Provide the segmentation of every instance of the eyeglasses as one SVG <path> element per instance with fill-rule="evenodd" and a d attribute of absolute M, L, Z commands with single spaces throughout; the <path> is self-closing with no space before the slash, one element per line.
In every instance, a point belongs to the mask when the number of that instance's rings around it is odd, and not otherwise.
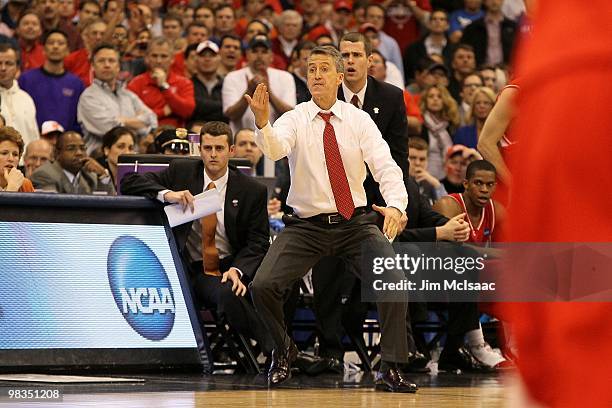
<path fill-rule="evenodd" d="M 173 154 L 185 155 L 190 153 L 190 146 L 188 142 L 184 141 L 169 141 L 161 147 L 165 150 L 163 151 L 170 150 Z"/>

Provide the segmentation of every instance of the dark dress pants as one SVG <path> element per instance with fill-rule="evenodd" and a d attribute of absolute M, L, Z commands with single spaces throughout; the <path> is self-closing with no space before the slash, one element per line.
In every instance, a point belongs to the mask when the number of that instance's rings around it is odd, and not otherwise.
<path fill-rule="evenodd" d="M 376 225 L 375 214 L 370 213 L 353 217 L 350 221 L 331 225 L 300 219 L 296 217 L 285 217 L 286 228 L 281 232 L 271 246 L 256 274 L 251 289 L 255 306 L 273 338 L 276 347 L 287 349 L 291 341 L 286 332 L 283 311 L 283 297 L 295 282 L 300 279 L 324 256 L 338 256 L 359 264 L 362 248 L 369 246 L 381 248 L 381 253 L 377 256 L 394 257 L 396 253 Z M 408 354 L 406 323 L 407 304 L 404 300 L 397 302 L 377 302 L 381 331 L 381 342 L 382 360 L 390 362 L 407 362 Z M 361 275 L 372 272 L 357 268 Z"/>
<path fill-rule="evenodd" d="M 273 347 L 272 339 L 266 329 L 266 327 L 256 312 L 251 300 L 248 292 L 243 296 L 236 296 L 232 289 L 232 282 L 228 280 L 224 283 L 221 282 L 221 277 L 208 275 L 202 273 L 202 262 L 196 262 L 191 265 L 194 291 L 200 303 L 205 307 L 215 309 L 218 314 L 225 316 L 229 324 L 240 333 L 248 337 L 256 340 L 260 346 L 264 354 L 268 355 Z M 225 258 L 220 261 L 220 270 L 225 271 L 231 266 L 231 258 Z"/>

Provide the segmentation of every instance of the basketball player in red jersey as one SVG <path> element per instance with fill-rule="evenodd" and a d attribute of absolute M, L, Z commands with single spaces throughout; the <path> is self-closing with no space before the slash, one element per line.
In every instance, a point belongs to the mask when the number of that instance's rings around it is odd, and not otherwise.
<path fill-rule="evenodd" d="M 504 218 L 505 210 L 499 203 L 491 199 L 496 187 L 496 168 L 486 160 L 478 160 L 473 162 L 468 166 L 464 183 L 465 192 L 460 194 L 451 194 L 442 198 L 435 203 L 433 209 L 445 216 L 451 218 L 464 213 L 466 220 L 470 226 L 470 236 L 467 242 L 478 243 L 490 243 L 496 226 Z"/>
<path fill-rule="evenodd" d="M 612 165 L 609 113 L 612 100 L 612 27 L 604 17 L 612 14 L 612 3 L 608 0 L 593 0 L 587 3 L 579 0 L 538 0 L 532 36 L 518 52 L 516 70 L 521 79 L 521 90 L 517 106 L 521 113 L 512 125 L 518 140 L 509 163 L 514 182 L 513 198 L 509 208 L 508 239 L 515 242 L 612 242 L 612 224 L 609 220 L 612 206 L 612 193 L 606 184 Z M 557 407 L 612 407 L 611 370 L 612 366 L 611 325 L 612 303 L 596 303 L 558 302 L 513 304 L 512 316 L 519 353 L 517 363 L 524 384 L 530 397 L 540 406 Z M 564 139 L 568 135 L 582 136 L 579 146 Z M 577 271 L 581 279 L 589 279 L 590 270 Z M 526 271 L 536 277 L 541 271 Z M 595 196 L 584 192 L 601 192 Z"/>
<path fill-rule="evenodd" d="M 461 214 L 465 214 L 465 218 L 470 227 L 470 235 L 467 242 L 482 244 L 489 244 L 492 240 L 493 234 L 497 225 L 502 223 L 505 216 L 505 209 L 497 202 L 491 199 L 496 187 L 496 168 L 486 160 L 476 160 L 467 167 L 464 193 L 458 194 L 453 194 L 443 197 L 434 204 L 433 209 L 446 217 L 451 218 Z M 467 332 L 465 336 L 470 354 L 480 363 L 491 368 L 509 368 L 513 366 L 512 361 L 507 361 L 504 357 L 493 351 L 489 345 L 485 342 L 481 327 L 478 323 L 480 305 L 474 304 L 473 314 L 464 318 L 469 319 L 476 319 L 476 328 Z M 442 354 L 440 360 L 444 359 Z"/>

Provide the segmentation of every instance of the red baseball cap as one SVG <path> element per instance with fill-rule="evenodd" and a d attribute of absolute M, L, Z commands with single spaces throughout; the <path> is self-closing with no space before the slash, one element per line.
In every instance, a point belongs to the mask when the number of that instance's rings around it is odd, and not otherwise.
<path fill-rule="evenodd" d="M 335 1 L 334 2 L 334 10 L 336 11 L 343 10 L 352 11 L 352 5 L 349 1 L 343 0 L 337 0 Z"/>

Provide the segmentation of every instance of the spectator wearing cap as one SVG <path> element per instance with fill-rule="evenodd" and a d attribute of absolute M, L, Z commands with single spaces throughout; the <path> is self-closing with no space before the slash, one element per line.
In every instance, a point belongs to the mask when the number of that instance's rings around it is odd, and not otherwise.
<path fill-rule="evenodd" d="M 404 67 L 402 59 L 402 53 L 396 40 L 392 37 L 383 31 L 385 20 L 386 11 L 384 7 L 379 4 L 374 3 L 368 5 L 366 9 L 365 18 L 366 22 L 373 24 L 378 31 L 380 42 L 377 48 L 389 63 L 390 62 L 399 68 L 403 77 L 404 75 Z"/>
<path fill-rule="evenodd" d="M 52 160 L 53 147 L 47 140 L 40 138 L 42 139 L 35 140 L 29 143 L 26 147 L 24 157 L 25 177 L 30 178 L 33 172 L 42 165 Z"/>
<path fill-rule="evenodd" d="M 281 56 L 284 60 L 287 66 L 289 66 L 293 49 L 297 46 L 303 27 L 303 18 L 296 10 L 285 10 L 280 14 L 278 21 L 278 35 L 272 42 L 272 49 L 275 55 Z"/>
<path fill-rule="evenodd" d="M 186 61 L 191 53 L 188 49 L 192 45 L 191 50 L 195 51 L 198 45 L 208 39 L 209 33 L 208 29 L 202 23 L 193 22 L 187 26 L 185 39 L 186 41 L 186 46 L 185 50 L 177 52 L 174 57 L 170 70 L 176 74 L 190 78 L 193 74 L 188 72 L 188 68 L 186 66 Z"/>
<path fill-rule="evenodd" d="M 269 39 L 270 39 L 270 28 L 264 20 L 257 19 L 253 19 L 247 24 L 246 33 L 243 38 L 242 44 L 244 49 L 248 48 L 248 45 L 252 38 L 258 35 L 263 35 Z M 278 55 L 273 52 L 272 55 L 272 61 L 270 67 L 282 70 L 287 70 L 287 64 L 285 60 L 282 56 Z M 246 59 L 243 58 L 239 64 L 239 68 L 242 68 L 247 65 Z"/>
<path fill-rule="evenodd" d="M 87 148 L 89 154 L 102 146 L 103 135 L 116 126 L 124 126 L 140 136 L 144 136 L 153 128 L 157 127 L 157 116 L 139 98 L 136 94 L 125 88 L 124 83 L 118 80 L 120 68 L 119 53 L 111 44 L 102 44 L 93 51 L 92 58 L 94 73 L 94 81 L 82 94 L 78 104 L 78 120 L 82 127 Z"/>
<path fill-rule="evenodd" d="M 223 79 L 217 72 L 222 59 L 219 54 L 219 48 L 213 41 L 203 41 L 197 47 L 196 52 L 197 56 L 196 65 L 196 74 L 192 77 L 196 106 L 190 121 L 222 121 L 229 124 L 229 119 L 223 115 L 222 93 Z"/>
<path fill-rule="evenodd" d="M 271 107 L 270 118 L 271 123 L 282 114 L 294 108 L 296 104 L 296 92 L 294 80 L 290 73 L 270 67 L 273 56 L 270 43 L 266 36 L 258 35 L 251 39 L 246 52 L 247 60 L 247 67 L 228 73 L 225 78 L 222 90 L 222 97 L 224 114 L 230 119 L 230 125 L 234 133 L 243 128 L 255 129 L 255 119 L 251 111 L 247 110 L 248 104 L 244 95 L 252 96 L 258 83 L 266 83 L 269 94 Z"/>
<path fill-rule="evenodd" d="M 451 45 L 446 35 L 449 26 L 447 13 L 442 10 L 434 10 L 431 14 L 428 24 L 428 35 L 408 46 L 404 53 L 404 68 L 406 83 L 414 82 L 415 72 L 415 66 L 420 59 L 436 54 L 442 55 L 448 60 L 450 57 Z"/>
<path fill-rule="evenodd" d="M 330 19 L 324 25 L 329 32 L 333 41 L 334 45 L 338 46 L 340 39 L 347 31 L 351 18 L 351 11 L 352 7 L 348 0 L 335 0 L 333 4 L 333 11 Z"/>
<path fill-rule="evenodd" d="M 221 38 L 219 52 L 221 62 L 219 66 L 218 73 L 220 76 L 225 77 L 230 72 L 235 71 L 242 56 L 242 43 L 240 38 L 235 35 L 226 35 Z"/>
<path fill-rule="evenodd" d="M 466 173 L 467 167 L 473 160 L 482 160 L 482 156 L 474 149 L 459 144 L 455 144 L 447 149 L 445 156 L 444 169 L 445 177 L 440 180 L 448 194 L 459 193 L 463 193 L 465 190 L 463 182 L 466 178 Z"/>
<path fill-rule="evenodd" d="M 84 48 L 78 50 L 73 52 L 65 58 L 65 68 L 79 77 L 87 87 L 91 84 L 93 77 L 91 66 L 91 53 L 103 40 L 106 34 L 107 24 L 101 19 L 97 18 L 93 18 L 83 22 L 82 37 L 84 44 Z"/>
<path fill-rule="evenodd" d="M 56 121 L 50 120 L 42 123 L 41 128 L 41 139 L 44 139 L 54 147 L 56 145 L 58 137 L 65 131 L 61 124 Z"/>
<path fill-rule="evenodd" d="M 21 73 L 31 69 L 41 67 L 45 61 L 43 47 L 40 43 L 42 32 L 42 26 L 39 16 L 33 11 L 26 11 L 19 19 L 15 33 L 18 39 L 21 55 Z"/>
<path fill-rule="evenodd" d="M 166 129 L 159 133 L 155 139 L 154 145 L 157 153 L 167 155 L 182 155 L 186 156 L 190 154 L 190 146 L 189 142 L 186 138 L 188 133 L 186 128 L 177 128 L 175 129 Z"/>
<path fill-rule="evenodd" d="M 173 52 L 170 41 L 161 37 L 150 40 L 145 58 L 148 71 L 136 77 L 130 81 L 128 88 L 138 96 L 157 116 L 159 125 L 167 124 L 174 126 L 182 126 L 191 116 L 195 107 L 193 84 L 189 79 L 168 71 L 172 62 Z"/>
<path fill-rule="evenodd" d="M 63 18 L 60 14 L 59 0 L 39 0 L 35 8 L 42 20 L 43 29 L 45 33 L 51 30 L 58 29 L 66 33 L 68 38 L 69 50 L 74 51 L 81 49 L 84 45 L 81 36 L 69 18 Z"/>
<path fill-rule="evenodd" d="M 82 81 L 75 75 L 67 71 L 64 66 L 64 58 L 69 54 L 68 39 L 65 33 L 59 30 L 51 30 L 44 35 L 43 40 L 45 59 L 43 67 L 30 70 L 22 74 L 18 80 L 20 87 L 32 97 L 36 107 L 36 120 L 39 127 L 46 121 L 58 121 L 65 130 L 82 131 L 77 120 L 77 107 L 80 96 L 85 88 Z"/>
<path fill-rule="evenodd" d="M 81 194 L 91 194 L 98 192 L 113 195 L 115 191 L 109 171 L 95 160 L 86 154 L 86 145 L 79 133 L 71 131 L 66 131 L 59 136 L 55 148 L 55 161 L 46 163 L 38 168 L 32 175 L 32 183 L 37 190 L 50 191 L 58 193 Z"/>
<path fill-rule="evenodd" d="M 20 88 L 18 82 L 15 80 L 19 67 L 18 51 L 7 43 L 0 43 L 0 110 L 6 121 L 6 126 L 10 126 L 16 129 L 20 134 L 26 146 L 30 141 L 38 139 L 39 135 L 38 127 L 36 121 L 36 108 L 34 102 L 30 96 Z"/>

